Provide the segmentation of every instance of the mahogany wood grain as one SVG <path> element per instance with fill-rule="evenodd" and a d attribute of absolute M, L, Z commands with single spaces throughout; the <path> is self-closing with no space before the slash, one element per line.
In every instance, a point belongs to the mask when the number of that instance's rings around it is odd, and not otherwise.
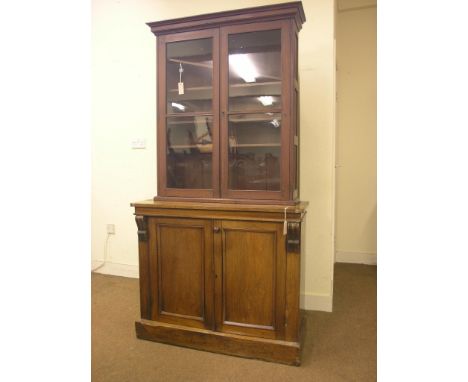
<path fill-rule="evenodd" d="M 203 115 L 211 115 L 213 124 L 212 133 L 212 142 L 219 142 L 219 29 L 206 29 L 208 30 L 193 31 L 162 36 L 158 37 L 158 65 L 157 69 L 158 89 L 157 116 L 158 114 L 157 131 L 157 138 L 158 148 L 157 152 L 158 174 L 158 195 L 163 196 L 177 197 L 214 198 L 219 197 L 219 144 L 214 144 L 212 154 L 212 174 L 211 179 L 212 185 L 212 189 L 191 189 L 171 188 L 167 187 L 167 160 L 166 156 L 167 150 L 167 141 L 166 120 L 167 116 L 166 103 L 167 86 L 166 79 L 166 44 L 172 42 L 187 41 L 205 38 L 212 38 L 212 57 L 213 61 L 212 84 L 212 108 L 210 113 L 203 113 Z M 192 113 L 182 113 L 177 113 L 177 117 L 190 116 L 195 115 Z"/>
<path fill-rule="evenodd" d="M 268 212 L 283 212 L 286 206 L 276 204 L 261 204 L 257 203 L 253 204 L 247 204 L 245 200 L 244 203 L 226 203 L 226 199 L 217 203 L 213 202 L 209 203 L 189 201 L 174 201 L 173 199 L 165 201 L 149 199 L 131 203 L 130 206 L 137 208 L 144 207 L 153 208 L 184 209 L 191 210 L 234 211 L 238 212 L 243 211 Z M 294 206 L 288 206 L 287 211 L 289 213 L 301 214 L 305 211 L 309 203 L 305 201 L 297 201 Z"/>
<path fill-rule="evenodd" d="M 141 296 L 147 296 L 151 322 L 156 325 L 171 324 L 187 328 L 210 329 L 203 336 L 204 340 L 194 347 L 201 348 L 209 333 L 248 336 L 253 341 L 264 339 L 300 342 L 299 321 L 300 246 L 296 242 L 307 203 L 301 203 L 287 211 L 288 235 L 283 235 L 284 208 L 280 206 L 193 203 L 144 201 L 135 204 L 137 215 L 147 221 L 147 247 L 140 246 L 141 272 L 148 281 L 140 284 Z M 192 347 L 184 333 L 180 342 L 162 339 L 169 342 Z M 277 355 L 284 362 L 289 362 L 289 356 Z M 148 338 L 159 341 L 161 337 L 152 335 Z M 163 217 L 172 212 L 172 217 Z M 269 222 L 272 217 L 277 220 Z M 288 240 L 293 241 L 286 246 Z"/>
<path fill-rule="evenodd" d="M 205 198 L 171 197 L 157 196 L 152 199 L 155 201 L 176 201 L 180 202 L 189 201 L 193 202 L 216 203 L 226 203 L 228 202 L 234 204 L 265 204 L 267 205 L 273 202 L 284 207 L 287 206 L 293 206 L 297 204 L 299 200 L 274 200 L 248 199 L 237 199 Z"/>
<path fill-rule="evenodd" d="M 290 341 L 296 340 L 301 337 L 299 332 L 301 321 L 300 312 L 300 276 L 300 257 L 301 249 L 300 245 L 301 225 L 300 223 L 290 223 L 288 226 L 288 235 L 286 240 L 294 240 L 299 239 L 299 245 L 289 247 L 293 249 L 287 251 L 286 262 L 286 296 L 285 319 L 285 340 Z M 294 234 L 291 236 L 291 230 L 293 224 L 294 226 Z"/>
<path fill-rule="evenodd" d="M 212 267 L 213 241 L 212 225 L 211 221 L 196 219 L 176 219 L 158 218 L 150 220 L 152 240 L 150 240 L 150 252 L 156 259 L 153 264 L 151 277 L 157 280 L 153 299 L 157 302 L 152 319 L 171 323 L 177 323 L 204 328 L 213 328 L 213 290 Z"/>
<path fill-rule="evenodd" d="M 136 219 L 138 227 L 138 231 L 139 263 L 140 265 L 139 270 L 140 302 L 140 309 L 141 317 L 146 319 L 150 319 L 150 306 L 151 302 L 150 297 L 150 287 L 149 264 L 149 259 L 148 242 L 147 237 L 148 235 L 147 218 L 148 217 L 136 215 Z M 144 229 L 146 233 L 146 240 L 144 240 L 144 236 L 139 233 Z"/>
<path fill-rule="evenodd" d="M 220 33 L 220 40 L 221 48 L 220 52 L 221 66 L 220 72 L 221 76 L 220 107 L 221 111 L 220 122 L 220 144 L 221 166 L 220 180 L 221 184 L 221 198 L 232 199 L 261 200 L 290 200 L 289 193 L 289 163 L 290 141 L 289 134 L 291 122 L 290 89 L 291 77 L 290 42 L 290 23 L 286 20 L 279 20 L 261 23 L 233 25 L 222 27 Z M 230 114 L 237 114 L 237 111 L 229 112 L 229 80 L 228 43 L 230 35 L 241 33 L 274 30 L 281 29 L 281 84 L 282 82 L 281 95 L 282 102 L 281 109 L 281 140 L 280 163 L 280 191 L 240 190 L 229 189 L 228 152 L 228 118 Z"/>
<path fill-rule="evenodd" d="M 221 231 L 216 235 L 221 236 L 221 248 L 215 246 L 215 267 L 218 278 L 222 278 L 221 282 L 216 283 L 217 290 L 215 303 L 216 307 L 216 326 L 219 331 L 241 334 L 245 334 L 268 338 L 282 338 L 284 330 L 284 301 L 285 269 L 286 265 L 284 241 L 281 224 L 259 222 L 221 221 Z"/>
<path fill-rule="evenodd" d="M 295 365 L 299 365 L 304 320 L 299 309 L 301 253 L 304 231 L 302 226 L 308 203 L 299 201 L 298 188 L 299 165 L 298 158 L 299 147 L 295 146 L 295 135 L 299 135 L 299 116 L 298 33 L 305 21 L 301 2 L 292 2 L 149 23 L 152 32 L 157 36 L 157 153 L 158 195 L 153 199 L 133 203 L 138 228 L 141 320 L 135 323 L 138 338 L 209 351 Z M 228 119 L 230 114 L 263 113 L 267 111 L 281 113 L 280 151 L 279 160 L 279 186 L 275 191 L 228 189 Z M 245 109 L 229 112 L 229 54 L 228 39 L 230 34 L 272 30 L 281 30 L 281 69 L 280 77 L 275 72 L 275 81 L 281 80 L 281 105 L 250 110 Z M 202 115 L 212 118 L 212 189 L 167 188 L 167 118 L 195 118 Z M 212 99 L 212 108 L 176 113 L 167 111 L 166 47 L 168 43 L 194 40 L 212 38 L 212 87 L 202 86 L 196 89 Z M 258 47 L 258 52 L 277 50 L 278 43 L 269 42 Z M 209 58 L 195 54 L 198 66 L 211 67 L 204 62 Z M 249 142 L 254 144 L 280 143 L 262 136 L 262 141 Z M 287 234 L 282 233 L 285 218 L 287 222 Z M 245 89 L 236 89 L 237 94 L 247 94 Z M 241 83 L 234 86 L 252 86 Z"/>
<path fill-rule="evenodd" d="M 283 223 L 284 219 L 283 214 L 279 213 L 269 213 L 259 214 L 255 212 L 241 212 L 237 213 L 230 211 L 191 211 L 172 209 L 160 209 L 142 208 L 137 210 L 137 214 L 144 214 L 149 216 L 184 218 L 188 217 L 187 213 L 190 213 L 190 217 L 201 219 L 220 219 L 228 221 L 240 221 L 255 222 L 261 220 L 261 221 L 270 222 Z M 296 216 L 288 214 L 287 222 L 299 222 L 301 218 L 301 214 Z"/>
<path fill-rule="evenodd" d="M 294 192 L 297 155 L 294 140 L 296 120 L 295 110 L 297 106 L 294 100 L 295 66 L 297 62 L 297 49 L 295 49 L 295 34 L 305 20 L 301 3 L 295 2 L 222 13 L 209 16 L 205 15 L 148 24 L 158 37 L 158 66 L 157 70 L 158 92 L 158 124 L 157 128 L 158 156 L 158 194 L 155 198 L 168 198 L 221 199 L 234 202 L 241 200 L 263 203 L 275 201 L 291 205 L 297 197 Z M 258 109 L 262 112 L 281 112 L 281 143 L 279 157 L 279 191 L 229 189 L 228 170 L 228 92 L 229 65 L 228 38 L 230 34 L 281 29 L 281 108 L 270 108 Z M 213 125 L 212 134 L 212 189 L 197 189 L 171 188 L 167 187 L 166 128 L 167 111 L 166 106 L 166 44 L 178 41 L 187 41 L 211 37 L 213 42 L 212 56 L 213 54 L 212 108 L 211 113 L 205 114 L 211 116 Z M 200 22 L 196 28 L 185 28 L 187 23 Z M 238 110 L 232 114 L 256 112 L 254 110 Z M 251 15 L 259 16 L 252 23 Z M 184 116 L 184 113 L 177 113 L 177 116 Z"/>
<path fill-rule="evenodd" d="M 283 19 L 293 19 L 299 31 L 302 25 L 306 20 L 302 4 L 299 0 L 298 2 L 292 2 L 240 9 L 193 16 L 147 23 L 153 33 L 157 36 L 170 33 L 177 32 L 210 28 L 218 27 L 226 25 L 249 23 L 253 23 Z"/>
<path fill-rule="evenodd" d="M 206 330 L 145 320 L 135 322 L 136 332 L 138 338 L 207 351 L 263 360 L 268 361 L 282 363 L 290 365 L 299 366 L 302 346 L 300 342 L 292 342 L 277 340 L 265 339 L 228 333 L 215 332 Z"/>

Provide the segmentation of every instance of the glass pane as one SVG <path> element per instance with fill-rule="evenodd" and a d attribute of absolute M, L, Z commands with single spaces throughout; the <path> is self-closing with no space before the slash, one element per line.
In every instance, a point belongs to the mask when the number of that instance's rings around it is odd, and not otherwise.
<path fill-rule="evenodd" d="M 167 188 L 198 189 L 212 189 L 212 131 L 213 125 L 211 116 L 206 116 L 184 117 L 167 117 L 167 146 L 166 150 L 167 172 Z"/>
<path fill-rule="evenodd" d="M 212 106 L 212 81 L 213 69 L 212 46 L 212 38 L 167 43 L 166 59 L 167 113 L 177 113 L 203 111 L 210 111 Z"/>
<path fill-rule="evenodd" d="M 234 114 L 229 116 L 228 129 L 229 134 L 228 141 L 228 165 L 229 189 L 240 190 L 257 190 L 280 191 L 280 165 L 281 143 L 281 114 L 266 113 L 264 114 Z"/>
<path fill-rule="evenodd" d="M 229 35 L 229 110 L 234 111 L 257 110 L 267 107 L 272 108 L 281 108 L 281 30 L 261 31 Z"/>

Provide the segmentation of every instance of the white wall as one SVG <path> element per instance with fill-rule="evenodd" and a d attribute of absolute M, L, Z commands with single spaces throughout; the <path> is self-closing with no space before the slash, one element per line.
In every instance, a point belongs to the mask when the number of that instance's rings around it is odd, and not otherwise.
<path fill-rule="evenodd" d="M 145 24 L 146 22 L 239 8 L 279 3 L 283 1 L 246 0 L 215 2 L 207 0 L 190 1 L 172 0 L 93 0 L 92 29 L 93 68 L 92 191 L 92 257 L 95 266 L 103 259 L 106 239 L 106 223 L 115 224 L 116 232 L 108 241 L 108 265 L 102 268 L 103 272 L 137 276 L 138 259 L 136 227 L 129 202 L 153 197 L 156 193 L 156 157 L 155 126 L 156 122 L 155 55 L 156 39 Z M 301 306 L 307 309 L 331 310 L 334 249 L 334 178 L 335 88 L 334 23 L 334 0 L 305 0 L 303 4 L 307 20 L 300 34 L 299 64 L 301 87 L 301 198 L 310 202 L 307 216 L 305 250 L 302 265 L 301 289 L 302 293 Z M 131 150 L 131 141 L 136 138 L 146 138 L 147 146 L 146 150 Z"/>
<path fill-rule="evenodd" d="M 342 262 L 357 262 L 375 264 L 377 260 L 376 227 L 377 204 L 376 185 L 376 87 L 376 27 L 377 17 L 375 0 L 340 0 L 338 4 L 337 22 L 337 149 L 336 202 L 336 260 Z"/>

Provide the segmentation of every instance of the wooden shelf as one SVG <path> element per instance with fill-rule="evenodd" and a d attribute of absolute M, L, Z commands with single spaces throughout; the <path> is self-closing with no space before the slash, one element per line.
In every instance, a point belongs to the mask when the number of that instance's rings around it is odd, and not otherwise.
<path fill-rule="evenodd" d="M 264 117 L 252 118 L 234 118 L 230 117 L 229 122 L 239 123 L 260 122 L 264 122 L 268 123 L 271 122 L 269 118 Z M 196 125 L 196 121 L 192 120 L 188 120 L 190 121 L 175 121 L 167 122 L 167 125 Z M 181 115 L 172 115 L 167 118 L 187 117 L 191 117 L 183 114 L 179 114 Z M 259 113 L 257 110 L 256 112 L 251 114 L 255 114 Z M 277 112 L 273 114 L 281 114 Z M 271 118 L 274 119 L 281 119 L 279 118 Z M 262 113 L 267 113 L 266 111 Z M 273 124 L 272 127 L 274 127 Z"/>
<path fill-rule="evenodd" d="M 282 119 L 280 118 L 268 118 L 261 116 L 262 117 L 252 118 L 232 118 L 231 116 L 234 114 L 230 114 L 232 115 L 229 117 L 229 122 L 240 123 L 259 122 L 264 122 L 269 123 L 274 119 Z"/>
<path fill-rule="evenodd" d="M 203 153 L 206 152 L 202 150 L 210 150 L 209 152 L 211 153 L 212 148 L 212 144 L 201 145 L 201 144 L 198 145 L 194 144 L 192 145 L 189 144 L 185 145 L 173 145 L 169 146 L 169 149 L 191 149 L 196 148 L 201 150 L 199 151 Z"/>
<path fill-rule="evenodd" d="M 266 147 L 281 147 L 281 144 L 279 143 L 254 143 L 252 144 L 238 144 L 230 146 L 232 148 L 247 148 Z"/>
<path fill-rule="evenodd" d="M 275 85 L 280 85 L 282 81 L 270 81 L 268 82 L 256 82 L 248 83 L 230 84 L 229 87 L 232 88 L 244 88 L 259 87 Z M 213 86 L 198 86 L 196 87 L 187 87 L 186 86 L 185 91 L 200 91 L 211 90 Z M 167 90 L 172 93 L 178 93 L 178 89 L 174 88 L 172 89 Z"/>
<path fill-rule="evenodd" d="M 238 144 L 230 146 L 230 148 L 246 148 L 267 147 L 281 147 L 281 143 L 254 143 L 250 144 Z M 185 149 L 200 148 L 200 145 L 172 145 L 168 147 L 171 149 Z"/>

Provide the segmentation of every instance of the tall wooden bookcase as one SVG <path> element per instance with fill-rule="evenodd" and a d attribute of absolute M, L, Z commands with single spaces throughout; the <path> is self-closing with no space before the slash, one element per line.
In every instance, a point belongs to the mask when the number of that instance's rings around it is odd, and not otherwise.
<path fill-rule="evenodd" d="M 301 231 L 307 203 L 299 201 L 299 113 L 298 34 L 305 19 L 301 2 L 293 2 L 148 23 L 157 38 L 157 165 L 158 195 L 151 200 L 134 203 L 139 243 L 141 321 L 136 322 L 136 331 L 139 338 L 199 349 L 292 364 L 300 364 L 301 328 L 299 301 Z"/>

